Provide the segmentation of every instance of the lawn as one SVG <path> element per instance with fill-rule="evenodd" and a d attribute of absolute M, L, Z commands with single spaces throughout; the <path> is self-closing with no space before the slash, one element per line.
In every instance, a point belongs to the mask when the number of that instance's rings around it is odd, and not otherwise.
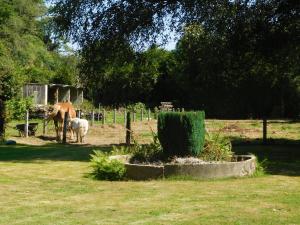
<path fill-rule="evenodd" d="M 269 146 L 251 145 L 240 145 L 233 148 L 238 153 L 254 152 L 258 156 L 260 161 L 267 157 L 267 174 L 263 176 L 239 179 L 203 180 L 178 180 L 174 179 L 139 182 L 132 181 L 114 182 L 98 181 L 87 177 L 90 170 L 88 160 L 93 148 L 82 146 L 50 144 L 44 146 L 19 145 L 11 147 L 0 145 L 0 224 L 106 224 L 300 224 L 300 149 L 298 144 Z M 111 147 L 98 147 L 106 152 Z"/>

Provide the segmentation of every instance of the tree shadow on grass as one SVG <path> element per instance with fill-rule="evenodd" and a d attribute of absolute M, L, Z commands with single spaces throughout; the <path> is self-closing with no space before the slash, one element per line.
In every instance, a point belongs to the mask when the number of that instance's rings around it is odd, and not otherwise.
<path fill-rule="evenodd" d="M 100 146 L 80 145 L 60 144 L 53 143 L 41 146 L 23 145 L 17 144 L 19 145 L 0 145 L 0 161 L 26 162 L 30 162 L 38 160 L 69 161 L 89 161 L 90 157 L 90 154 L 92 154 L 93 150 L 110 151 L 112 148 L 112 146 Z"/>
<path fill-rule="evenodd" d="M 244 154 L 251 153 L 257 156 L 259 162 L 264 162 L 265 169 L 267 174 L 278 175 L 300 176 L 300 141 L 285 139 L 278 139 L 270 141 L 267 145 L 262 145 L 262 139 L 256 140 L 248 140 L 243 142 L 242 140 L 238 140 L 238 142 L 233 141 L 233 151 L 237 154 Z"/>
<path fill-rule="evenodd" d="M 262 145 L 263 143 L 263 139 L 261 138 L 257 138 L 253 139 L 249 138 L 232 136 L 233 137 L 229 137 L 231 141 L 234 146 L 245 145 Z M 266 145 L 277 145 L 296 146 L 300 146 L 300 140 L 295 140 L 284 138 L 278 138 L 274 139 L 272 138 L 268 138 L 267 141 Z"/>

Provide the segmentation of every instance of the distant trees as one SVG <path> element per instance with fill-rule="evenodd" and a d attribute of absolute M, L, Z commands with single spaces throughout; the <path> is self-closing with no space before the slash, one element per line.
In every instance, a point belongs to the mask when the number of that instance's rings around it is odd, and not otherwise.
<path fill-rule="evenodd" d="M 49 18 L 45 17 L 47 11 L 43 0 L 16 0 L 10 1 L 4 0 L 0 0 L 0 142 L 3 138 L 5 125 L 5 101 L 14 97 L 20 97 L 21 93 L 21 86 L 26 82 L 48 83 L 49 82 L 62 82 L 72 84 L 76 83 L 76 75 L 78 74 L 76 70 L 77 63 L 77 57 L 71 54 L 65 55 L 60 54 L 60 46 L 52 41 L 50 37 L 51 31 L 47 30 L 48 26 Z"/>
<path fill-rule="evenodd" d="M 174 100 L 182 106 L 197 109 L 205 109 L 208 116 L 237 117 L 264 117 L 274 114 L 282 116 L 290 116 L 299 114 L 299 56 L 300 52 L 298 39 L 300 31 L 299 25 L 300 11 L 297 0 L 229 1 L 189 1 L 88 1 L 54 0 L 53 14 L 57 33 L 80 43 L 83 50 L 90 49 L 94 56 L 103 55 L 102 61 L 106 65 L 105 58 L 110 50 L 113 54 L 124 53 L 124 49 L 132 49 L 130 54 L 123 54 L 121 64 L 113 64 L 113 69 L 98 70 L 93 67 L 93 78 L 97 80 L 101 77 L 106 79 L 98 82 L 98 86 L 104 87 L 100 92 L 96 92 L 92 96 L 100 96 L 99 101 L 120 103 L 130 101 L 142 100 L 150 103 L 165 99 Z M 151 56 L 153 48 L 141 53 L 139 47 L 145 42 L 154 43 L 161 37 L 165 38 L 170 30 L 182 32 L 182 36 L 174 52 L 165 52 L 155 49 L 156 55 Z M 90 46 L 100 42 L 115 43 L 101 53 Z M 83 60 L 90 60 L 88 55 L 83 54 Z M 154 57 L 160 62 L 155 66 Z M 125 48 L 120 47 L 127 43 Z M 121 69 L 118 73 L 116 68 Z"/>
<path fill-rule="evenodd" d="M 151 102 L 152 94 L 155 85 L 161 74 L 160 67 L 167 57 L 169 53 L 165 50 L 161 49 L 156 46 L 153 46 L 146 51 L 140 52 L 136 52 L 128 44 L 124 43 L 119 47 L 117 47 L 110 42 L 106 42 L 102 41 L 94 44 L 87 48 L 82 49 L 81 55 L 82 59 L 80 66 L 81 75 L 80 76 L 86 88 L 86 92 L 90 98 L 94 99 L 95 102 L 100 102 L 106 104 L 114 104 L 119 105 L 128 103 L 141 101 L 146 102 Z"/>

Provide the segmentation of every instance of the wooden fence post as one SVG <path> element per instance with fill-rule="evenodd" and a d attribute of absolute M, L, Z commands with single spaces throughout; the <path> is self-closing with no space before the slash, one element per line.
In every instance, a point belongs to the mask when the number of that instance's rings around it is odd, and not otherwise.
<path fill-rule="evenodd" d="M 113 123 L 116 124 L 116 109 L 114 109 L 113 119 Z"/>
<path fill-rule="evenodd" d="M 151 112 L 149 107 L 148 112 L 148 121 L 150 121 L 150 116 Z"/>
<path fill-rule="evenodd" d="M 92 112 L 91 117 L 92 115 L 91 122 L 91 126 L 95 125 L 94 124 L 94 110 L 92 110 Z"/>
<path fill-rule="evenodd" d="M 5 134 L 6 112 L 5 102 L 0 98 L 0 143 L 4 141 L 5 139 Z"/>
<path fill-rule="evenodd" d="M 137 113 L 133 112 L 133 122 L 137 121 L 136 120 L 136 114 Z"/>
<path fill-rule="evenodd" d="M 265 118 L 263 118 L 263 144 L 267 144 L 267 119 Z"/>
<path fill-rule="evenodd" d="M 44 113 L 43 128 L 43 135 L 44 137 L 47 133 L 47 112 Z"/>
<path fill-rule="evenodd" d="M 97 118 L 99 123 L 100 119 L 100 104 L 99 102 L 98 109 L 98 117 Z"/>
<path fill-rule="evenodd" d="M 69 112 L 65 112 L 64 118 L 63 131 L 63 144 L 66 144 L 66 139 L 67 141 L 66 135 L 67 137 L 66 133 L 67 135 L 67 128 L 69 116 Z"/>
<path fill-rule="evenodd" d="M 126 121 L 127 117 L 126 119 L 127 115 L 127 112 L 125 108 L 124 113 L 124 125 L 126 128 Z"/>
<path fill-rule="evenodd" d="M 26 110 L 25 119 L 25 127 L 24 132 L 25 130 L 25 136 L 27 139 L 28 135 L 29 129 L 28 131 L 29 127 L 29 112 L 30 111 Z"/>
<path fill-rule="evenodd" d="M 141 121 L 143 121 L 144 111 L 144 109 L 141 109 Z"/>
<path fill-rule="evenodd" d="M 102 123 L 104 126 L 105 123 L 105 118 L 106 120 L 105 116 L 106 117 L 105 113 L 105 109 L 103 107 L 103 114 Z"/>
<path fill-rule="evenodd" d="M 126 144 L 128 147 L 131 143 L 131 119 L 130 112 L 127 112 L 126 132 Z"/>

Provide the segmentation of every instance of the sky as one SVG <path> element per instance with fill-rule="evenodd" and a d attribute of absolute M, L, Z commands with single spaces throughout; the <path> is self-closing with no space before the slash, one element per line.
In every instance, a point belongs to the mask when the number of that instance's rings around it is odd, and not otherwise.
<path fill-rule="evenodd" d="M 163 47 L 167 50 L 174 50 L 176 46 L 177 41 L 173 40 L 171 40 Z"/>
<path fill-rule="evenodd" d="M 177 35 L 173 32 L 171 32 L 167 35 L 170 37 L 168 42 L 163 46 L 160 46 L 163 48 L 167 50 L 174 50 L 176 46 L 176 44 L 178 40 L 178 35 Z M 76 43 L 68 43 L 67 45 L 71 48 L 76 51 L 77 50 L 79 49 L 79 45 Z M 46 7 L 50 7 L 51 6 L 51 2 L 49 0 L 45 0 Z"/>

